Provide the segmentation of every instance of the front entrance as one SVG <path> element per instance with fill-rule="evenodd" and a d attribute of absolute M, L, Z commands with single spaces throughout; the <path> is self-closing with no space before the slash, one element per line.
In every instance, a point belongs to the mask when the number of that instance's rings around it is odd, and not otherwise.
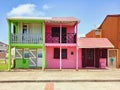
<path fill-rule="evenodd" d="M 86 63 L 87 67 L 94 67 L 94 49 L 86 49 L 85 58 L 86 56 Z"/>
<path fill-rule="evenodd" d="M 33 49 L 29 50 L 30 57 L 29 58 L 29 64 L 30 68 L 38 68 L 42 67 L 42 50 L 40 49 Z"/>
<path fill-rule="evenodd" d="M 31 49 L 30 51 L 29 49 L 29 64 L 30 68 L 35 68 L 37 64 L 37 51 L 35 49 Z"/>
<path fill-rule="evenodd" d="M 107 49 L 103 49 L 102 47 L 102 49 L 98 48 L 93 49 L 95 48 L 83 48 L 82 51 L 82 67 L 86 67 L 90 68 L 88 67 L 100 68 L 100 59 L 106 59 L 107 60 L 107 54 L 108 56 L 107 52 Z M 106 60 L 106 65 L 104 66 L 107 66 L 107 62 L 108 63 Z"/>
<path fill-rule="evenodd" d="M 119 50 L 115 49 L 108 49 L 108 67 L 111 68 L 116 68 L 117 55 L 117 51 Z"/>
<path fill-rule="evenodd" d="M 94 49 L 82 49 L 82 66 L 85 67 L 94 67 Z"/>

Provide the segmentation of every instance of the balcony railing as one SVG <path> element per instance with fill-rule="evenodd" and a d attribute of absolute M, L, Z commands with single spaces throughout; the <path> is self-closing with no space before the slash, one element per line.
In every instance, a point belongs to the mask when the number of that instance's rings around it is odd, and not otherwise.
<path fill-rule="evenodd" d="M 76 34 L 74 33 L 65 33 L 67 34 L 62 34 L 61 39 L 61 43 L 76 43 Z M 53 36 L 52 37 L 52 33 L 46 33 L 45 40 L 46 43 L 60 43 L 60 35 L 61 34 L 57 33 Z"/>
<path fill-rule="evenodd" d="M 31 35 L 27 34 L 12 34 L 11 40 L 12 38 L 11 42 L 14 43 L 19 43 L 23 44 L 21 43 L 28 44 L 41 44 L 43 40 L 42 37 L 42 35 L 38 34 L 29 34 Z"/>

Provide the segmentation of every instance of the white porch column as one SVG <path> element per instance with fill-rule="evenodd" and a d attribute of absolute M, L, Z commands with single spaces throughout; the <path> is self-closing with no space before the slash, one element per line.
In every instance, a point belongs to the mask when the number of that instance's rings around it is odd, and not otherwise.
<path fill-rule="evenodd" d="M 77 42 L 78 36 L 78 22 L 76 25 L 76 70 L 78 70 L 78 40 Z"/>
<path fill-rule="evenodd" d="M 61 46 L 62 34 L 62 25 L 60 23 L 60 71 L 62 68 L 62 57 Z"/>

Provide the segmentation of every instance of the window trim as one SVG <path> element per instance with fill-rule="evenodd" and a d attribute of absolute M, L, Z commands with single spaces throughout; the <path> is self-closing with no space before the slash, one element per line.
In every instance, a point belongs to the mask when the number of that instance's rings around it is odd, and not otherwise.
<path fill-rule="evenodd" d="M 60 48 L 54 48 L 53 57 L 55 59 L 60 59 Z M 61 49 L 61 59 L 67 59 L 67 48 L 65 49 Z M 63 55 L 63 50 L 66 50 L 66 56 L 64 58 Z M 55 57 L 55 54 L 58 54 L 58 57 Z M 55 49 L 58 49 L 58 51 L 55 51 Z"/>
<path fill-rule="evenodd" d="M 24 58 L 28 59 L 29 57 L 30 59 L 30 55 L 29 51 L 24 51 Z M 27 54 L 27 58 L 26 56 Z"/>
<path fill-rule="evenodd" d="M 54 37 L 60 37 L 60 27 L 52 27 L 51 30 L 51 36 Z M 57 34 L 58 34 L 58 35 L 57 36 Z"/>
<path fill-rule="evenodd" d="M 68 49 L 62 49 L 62 56 L 61 54 L 62 58 L 63 59 L 67 59 L 67 50 Z M 66 54 L 65 58 L 64 56 L 63 58 L 63 51 L 65 50 L 66 51 L 65 55 Z"/>
<path fill-rule="evenodd" d="M 54 48 L 54 59 L 60 59 L 60 48 Z M 57 55 L 58 52 L 58 57 Z M 56 51 L 57 50 L 59 51 Z"/>

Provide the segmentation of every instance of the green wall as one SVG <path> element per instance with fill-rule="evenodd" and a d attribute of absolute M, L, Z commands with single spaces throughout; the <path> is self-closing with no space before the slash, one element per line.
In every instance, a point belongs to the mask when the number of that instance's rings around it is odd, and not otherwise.
<path fill-rule="evenodd" d="M 44 40 L 45 35 L 44 30 L 44 20 L 21 20 L 23 19 L 19 20 L 15 19 L 15 20 L 8 19 L 8 24 L 9 36 L 8 40 L 9 38 L 9 55 L 8 66 L 8 70 L 10 70 L 12 66 L 11 65 L 11 49 L 12 47 L 19 48 L 23 48 L 21 49 L 28 48 L 41 48 L 42 50 L 42 57 L 43 55 L 42 60 L 42 69 L 46 68 L 45 67 L 45 53 L 44 42 L 45 38 Z M 39 23 L 43 26 L 41 27 L 42 31 L 42 35 L 43 39 L 42 44 L 25 44 L 19 43 L 21 44 L 17 43 L 12 43 L 11 40 L 11 35 L 12 31 L 11 28 L 12 30 L 11 26 L 12 22 L 14 24 L 16 28 L 16 32 L 18 33 L 18 24 L 19 22 L 26 23 Z M 15 68 L 29 68 L 29 60 L 27 59 L 15 59 Z"/>
<path fill-rule="evenodd" d="M 29 59 L 16 59 L 15 62 L 15 68 L 29 68 Z"/>

